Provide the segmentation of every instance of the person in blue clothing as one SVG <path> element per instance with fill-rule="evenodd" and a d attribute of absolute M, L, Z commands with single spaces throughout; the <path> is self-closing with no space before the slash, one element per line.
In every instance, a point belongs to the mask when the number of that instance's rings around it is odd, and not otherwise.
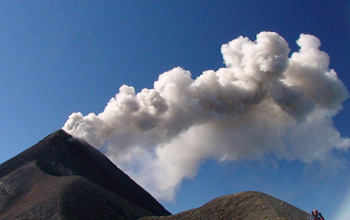
<path fill-rule="evenodd" d="M 321 213 L 317 211 L 319 210 L 315 209 L 311 212 L 312 216 L 311 215 L 310 220 L 325 220 Z"/>

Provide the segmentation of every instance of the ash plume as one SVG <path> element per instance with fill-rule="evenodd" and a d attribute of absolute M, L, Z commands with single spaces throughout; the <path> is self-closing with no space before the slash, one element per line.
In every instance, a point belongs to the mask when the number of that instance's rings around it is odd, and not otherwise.
<path fill-rule="evenodd" d="M 157 198 L 164 200 L 173 200 L 183 178 L 194 178 L 202 161 L 209 159 L 234 161 L 244 159 L 261 160 L 267 155 L 273 154 L 277 159 L 299 160 L 305 163 L 324 162 L 326 158 L 328 163 L 336 164 L 341 162 L 331 153 L 336 149 L 342 151 L 349 149 L 350 142 L 349 138 L 342 138 L 331 120 L 342 108 L 342 102 L 348 98 L 348 91 L 333 69 L 329 68 L 330 57 L 318 48 L 321 44 L 319 39 L 311 35 L 301 34 L 297 42 L 300 49 L 290 55 L 290 50 L 286 41 L 275 32 L 262 32 L 257 35 L 256 41 L 252 41 L 246 37 L 239 37 L 226 44 L 222 45 L 221 50 L 226 67 L 204 71 L 197 79 L 192 79 L 189 71 L 177 67 L 160 75 L 153 88 L 136 93 L 133 87 L 125 85 L 121 86 L 118 93 L 108 103 L 103 112 L 97 114 L 91 113 L 85 116 L 79 112 L 71 114 L 62 129 L 76 137 L 83 139 L 100 150 L 121 168 Z"/>

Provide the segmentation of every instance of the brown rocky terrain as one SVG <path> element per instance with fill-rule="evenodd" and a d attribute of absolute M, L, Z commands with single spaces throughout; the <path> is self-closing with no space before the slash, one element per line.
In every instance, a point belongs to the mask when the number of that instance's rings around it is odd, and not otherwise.
<path fill-rule="evenodd" d="M 250 191 L 223 196 L 215 199 L 198 208 L 185 211 L 175 215 L 158 217 L 144 217 L 139 220 L 178 220 L 201 219 L 230 220 L 228 219 L 241 220 L 303 220 L 307 220 L 310 218 L 310 214 L 295 207 L 285 202 L 263 193 L 254 191 Z"/>
<path fill-rule="evenodd" d="M 172 215 L 148 193 L 118 168 L 106 157 L 100 152 L 85 142 L 74 138 L 62 130 L 58 130 L 27 150 L 0 165 L 0 220 L 25 219 L 58 219 L 72 220 L 79 219 L 127 219 L 158 220 L 213 219 L 217 220 L 232 219 L 242 220 L 265 219 L 275 219 L 302 220 L 309 219 L 309 214 L 289 204 L 263 193 L 251 191 L 219 197 L 198 208 Z"/>
<path fill-rule="evenodd" d="M 93 147 L 82 141 L 73 138 L 61 129 L 50 135 L 32 147 L 0 165 L 0 219 L 135 219 L 148 215 L 169 215 L 171 214 L 149 194 L 118 168 L 101 153 Z"/>

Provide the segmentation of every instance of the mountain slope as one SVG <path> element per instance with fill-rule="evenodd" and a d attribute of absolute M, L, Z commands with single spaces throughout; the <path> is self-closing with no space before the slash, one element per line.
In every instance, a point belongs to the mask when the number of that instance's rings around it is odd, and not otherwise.
<path fill-rule="evenodd" d="M 257 219 L 294 220 L 309 219 L 309 214 L 285 202 L 263 193 L 252 191 L 223 196 L 215 199 L 198 208 L 172 215 L 149 194 L 113 164 L 110 160 L 97 150 L 83 141 L 74 138 L 62 130 L 58 130 L 45 138 L 35 145 L 0 165 L 0 219 L 8 220 L 17 219 L 49 219 L 54 220 L 87 219 L 118 219 L 167 220 L 208 219 L 222 220 L 227 219 L 252 220 Z"/>
<path fill-rule="evenodd" d="M 171 214 L 149 194 L 118 168 L 101 153 L 93 147 L 82 141 L 74 138 L 62 130 L 58 130 L 30 148 L 0 165 L 0 219 L 24 218 L 29 219 L 59 219 L 63 218 L 70 219 L 95 219 L 99 218 L 110 219 L 133 219 L 147 215 L 167 215 Z M 104 213 L 109 213 L 110 218 L 103 217 Z M 87 216 L 80 216 L 85 214 L 91 213 Z M 23 216 L 19 215 L 21 209 Z M 95 213 L 96 216 L 90 215 Z"/>
<path fill-rule="evenodd" d="M 291 205 L 273 197 L 263 193 L 254 191 L 249 191 L 240 193 L 223 196 L 215 199 L 198 208 L 182 212 L 176 215 L 160 217 L 144 217 L 140 220 L 174 220 L 203 219 L 225 220 L 229 219 L 246 220 L 251 220 L 255 219 L 259 220 L 263 219 L 270 220 L 272 219 L 277 220 L 304 220 L 309 219 L 310 215 L 307 213 Z"/>

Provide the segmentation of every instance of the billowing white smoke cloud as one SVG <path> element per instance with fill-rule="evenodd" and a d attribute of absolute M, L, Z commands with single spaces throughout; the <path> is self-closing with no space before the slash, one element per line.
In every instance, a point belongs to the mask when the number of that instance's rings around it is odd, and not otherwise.
<path fill-rule="evenodd" d="M 108 157 L 156 197 L 163 200 L 172 200 L 183 178 L 190 178 L 194 177 L 201 162 L 206 159 L 230 160 L 249 159 L 263 159 L 266 154 L 274 154 L 276 158 L 290 160 L 298 159 L 306 163 L 331 159 L 333 149 L 346 150 L 350 147 L 350 140 L 342 137 L 333 125 L 332 118 L 342 107 L 341 103 L 348 98 L 347 89 L 338 78 L 336 72 L 329 68 L 329 56 L 324 52 L 319 50 L 320 40 L 313 36 L 302 34 L 297 42 L 301 49 L 289 56 L 290 50 L 285 40 L 276 33 L 262 31 L 254 42 L 245 37 L 240 37 L 222 46 L 221 50 L 226 66 L 216 71 L 210 70 L 206 71 L 195 80 L 191 78 L 190 72 L 178 67 L 160 75 L 153 89 L 144 89 L 136 94 L 134 88 L 124 85 L 119 89 L 119 93 L 109 101 L 103 112 L 97 115 L 91 113 L 85 117 L 80 113 L 72 113 L 62 129 L 75 136 L 82 138 L 105 153 Z"/>

